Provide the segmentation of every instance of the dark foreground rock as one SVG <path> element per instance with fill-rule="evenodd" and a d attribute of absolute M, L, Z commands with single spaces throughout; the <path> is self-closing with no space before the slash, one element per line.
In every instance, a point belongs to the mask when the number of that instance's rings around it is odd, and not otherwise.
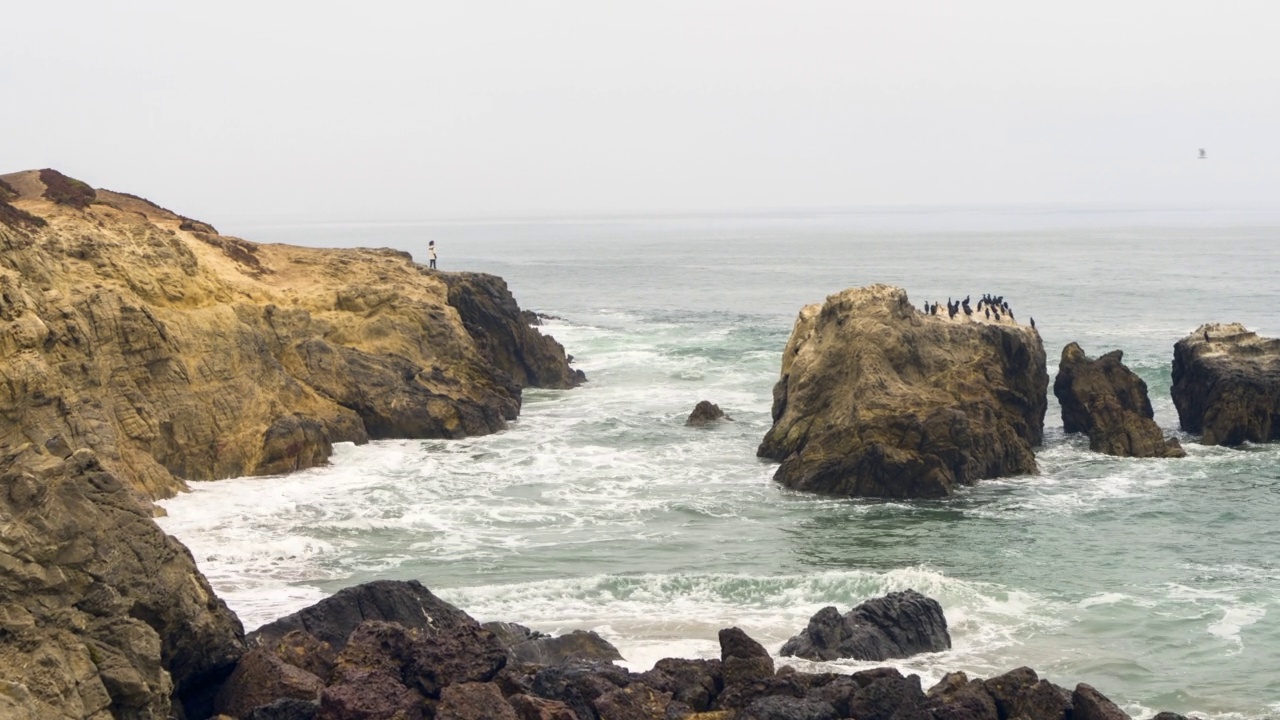
<path fill-rule="evenodd" d="M 62 457 L 30 444 L 0 457 L 0 718 L 166 718 L 185 709 L 187 717 L 207 717 L 214 692 L 245 650 L 241 623 L 214 594 L 185 547 L 159 529 L 125 484 L 101 467 L 94 453 L 83 449 Z"/>
<path fill-rule="evenodd" d="M 1088 433 L 1091 449 L 1097 452 L 1124 457 L 1185 457 L 1185 452 L 1175 438 L 1166 439 L 1154 419 L 1154 414 L 1145 382 L 1122 363 L 1122 350 L 1114 350 L 1096 359 L 1089 359 L 1080 346 L 1073 342 L 1063 348 L 1058 374 L 1052 388 L 1061 405 L 1064 428 L 1067 433 Z"/>
<path fill-rule="evenodd" d="M 1267 442 L 1280 439 L 1280 339 L 1263 338 L 1235 323 L 1203 325 L 1194 332 L 1176 343 L 1174 349 L 1172 396 L 1184 431 L 1202 434 L 1201 442 L 1207 445 L 1235 446 L 1247 442 Z"/>
<path fill-rule="evenodd" d="M 644 673 L 635 673 L 606 661 L 568 657 L 549 664 L 510 661 L 503 642 L 460 610 L 444 604 L 415 583 L 378 583 L 347 591 L 339 604 L 299 612 L 286 635 L 260 633 L 219 697 L 218 709 L 233 717 L 263 720 L 332 720 L 398 718 L 405 720 L 748 720 L 990 720 L 1119 720 L 1114 704 L 1083 683 L 1072 691 L 1041 679 L 1027 667 L 985 681 L 954 672 L 926 692 L 919 677 L 886 667 L 845 674 L 799 672 L 791 667 L 778 668 L 766 648 L 737 627 L 719 631 L 720 658 L 708 660 L 666 658 Z M 295 626 L 306 617 L 311 627 L 330 637 L 350 624 L 330 620 L 355 611 L 336 612 L 334 607 L 361 607 L 360 617 L 392 615 L 418 606 L 421 613 L 452 618 L 446 621 L 415 620 L 415 627 L 368 618 L 352 627 L 335 658 L 332 647 Z M 518 644 L 538 637 L 516 625 L 489 625 Z M 903 606 L 922 603 L 915 593 L 899 593 L 893 613 L 904 616 Z"/>
<path fill-rule="evenodd" d="M 909 657 L 916 654 L 950 649 L 951 642 L 942 608 L 937 602 L 911 589 L 866 601 L 842 616 L 835 607 L 826 607 L 815 614 L 804 631 L 787 641 L 780 650 L 782 656 L 796 656 L 811 660 L 828 661 L 843 658 L 872 661 Z"/>
<path fill-rule="evenodd" d="M 706 426 L 725 421 L 732 421 L 733 419 L 725 414 L 718 405 L 704 399 L 697 404 L 686 420 L 685 425 L 695 427 Z"/>
<path fill-rule="evenodd" d="M 782 462 L 773 478 L 790 488 L 842 495 L 902 498 L 945 496 L 980 479 L 1037 472 L 1032 448 L 1041 443 L 1048 385 L 1043 346 L 1036 330 L 1009 321 L 993 322 L 966 316 L 924 315 L 911 305 L 904 290 L 882 284 L 833 294 L 822 304 L 802 308 L 783 356 L 781 378 L 774 387 L 773 426 L 760 444 L 757 455 Z"/>
<path fill-rule="evenodd" d="M 371 620 L 394 623 L 410 628 L 421 628 L 433 631 L 444 631 L 465 626 L 478 626 L 475 620 L 458 608 L 438 598 L 417 581 L 374 581 L 343 589 L 332 596 L 304 609 L 263 626 L 248 636 L 248 642 L 255 645 L 277 642 L 293 631 L 302 631 L 327 644 L 337 653 L 344 648 L 348 637 L 361 623 Z"/>

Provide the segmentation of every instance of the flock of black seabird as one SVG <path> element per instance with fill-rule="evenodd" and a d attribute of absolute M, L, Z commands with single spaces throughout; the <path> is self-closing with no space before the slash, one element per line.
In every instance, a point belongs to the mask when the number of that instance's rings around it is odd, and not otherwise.
<path fill-rule="evenodd" d="M 1005 315 L 1012 321 L 1016 322 L 1013 311 L 1003 297 L 989 294 L 984 294 L 977 303 L 976 309 L 970 305 L 970 296 L 966 296 L 961 300 L 953 301 L 949 297 L 945 307 L 945 311 L 949 318 L 953 319 L 962 312 L 966 317 L 972 317 L 975 312 L 981 313 L 987 320 L 1001 321 Z M 931 304 L 927 302 L 923 305 L 925 314 L 935 316 L 940 314 L 940 305 L 936 302 Z M 1030 318 L 1030 327 L 1035 328 L 1034 319 Z"/>

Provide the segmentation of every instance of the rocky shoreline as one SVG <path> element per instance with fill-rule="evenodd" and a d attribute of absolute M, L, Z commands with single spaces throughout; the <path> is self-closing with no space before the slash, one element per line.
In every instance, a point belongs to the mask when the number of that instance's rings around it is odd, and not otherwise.
<path fill-rule="evenodd" d="M 499 431 L 518 414 L 523 387 L 570 388 L 585 380 L 556 341 L 534 329 L 499 277 L 430 271 L 392 250 L 323 250 L 251 243 L 128 194 L 96 190 L 50 169 L 0 178 L 0 518 L 0 718 L 206 718 L 218 713 L 244 720 L 379 718 L 704 718 L 708 720 L 878 718 L 1080 720 L 1126 717 L 1090 685 L 1061 689 L 1024 667 L 985 681 L 954 673 L 926 691 L 917 678 L 886 667 L 848 675 L 796 673 L 735 627 L 722 630 L 719 660 L 664 659 L 642 674 L 613 665 L 618 652 L 589 632 L 551 639 L 510 622 L 482 625 L 415 583 L 361 585 L 245 636 L 241 623 L 211 588 L 185 548 L 154 525 L 149 501 L 181 491 L 188 480 L 289 472 L 326 462 L 333 442 L 391 438 L 457 437 Z M 777 480 L 797 489 L 885 497 L 942 497 L 980 478 L 1035 472 L 1034 449 L 1042 439 L 1048 377 L 1039 333 L 997 313 L 993 322 L 915 310 L 900 289 L 875 286 L 842 293 L 803 310 L 785 352 L 773 410 L 775 424 L 758 453 L 780 461 Z M 1226 445 L 1277 440 L 1280 423 L 1280 342 L 1258 338 L 1239 326 L 1203 326 L 1175 347 L 1174 397 L 1184 429 Z M 894 657 L 946 648 L 950 642 L 936 602 L 908 596 L 840 612 L 827 607 L 785 649 L 802 657 Z M 1063 350 L 1075 426 L 1099 436 L 1101 446 L 1172 448 L 1150 429 L 1150 401 L 1112 353 L 1094 362 Z M 878 621 L 906 606 L 920 612 L 917 622 L 902 633 Z M 729 421 L 709 402 L 691 425 Z M 1069 382 L 1094 373 L 1108 380 Z"/>

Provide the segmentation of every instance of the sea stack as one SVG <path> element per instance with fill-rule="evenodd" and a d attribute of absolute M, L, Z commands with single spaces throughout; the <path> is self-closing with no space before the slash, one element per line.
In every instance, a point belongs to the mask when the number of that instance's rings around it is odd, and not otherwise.
<path fill-rule="evenodd" d="M 7 382 L 0 396 L 0 452 L 29 442 L 59 454 L 65 449 L 92 448 L 102 465 L 147 498 L 169 497 L 191 480 L 289 472 L 326 462 L 333 442 L 391 438 L 461 437 L 498 431 L 518 414 L 523 386 L 568 388 L 585 379 L 569 366 L 562 346 L 529 325 L 501 278 L 475 273 L 428 273 L 405 252 L 383 249 L 323 249 L 259 244 L 219 234 L 211 225 L 179 215 L 133 195 L 91 188 L 52 169 L 0 175 L 0 367 Z"/>
<path fill-rule="evenodd" d="M 1208 445 L 1236 446 L 1246 442 L 1266 442 L 1280 439 L 1280 340 L 1261 337 L 1238 323 L 1203 325 L 1174 345 L 1171 392 L 1183 431 L 1202 434 L 1201 443 Z"/>
<path fill-rule="evenodd" d="M 1038 472 L 1032 448 L 1041 442 L 1048 387 L 1045 352 L 1036 330 L 1010 323 L 958 322 L 922 315 L 911 305 L 904 290 L 884 284 L 846 290 L 801 310 L 783 356 L 781 377 L 774 388 L 773 425 L 758 449 L 758 455 L 782 462 L 773 478 L 789 488 L 839 495 L 896 498 L 943 497 L 980 479 Z"/>
<path fill-rule="evenodd" d="M 1155 421 L 1146 383 L 1122 363 L 1123 351 L 1115 350 L 1105 354 L 1095 360 L 1088 358 L 1080 346 L 1073 342 L 1063 348 L 1058 374 L 1054 384 L 1054 392 L 1061 405 L 1064 428 L 1067 433 L 1087 432 L 1093 451 L 1123 457 L 1185 457 L 1185 452 L 1175 438 L 1166 439 Z"/>

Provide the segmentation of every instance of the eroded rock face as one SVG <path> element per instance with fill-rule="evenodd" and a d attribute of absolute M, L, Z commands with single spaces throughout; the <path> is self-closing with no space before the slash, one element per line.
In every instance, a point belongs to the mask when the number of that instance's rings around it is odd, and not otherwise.
<path fill-rule="evenodd" d="M 258 244 L 217 234 L 211 225 L 185 218 L 135 196 L 88 188 L 58 174 L 30 172 L 3 176 L 5 209 L 0 215 L 0 393 L 0 450 L 28 443 L 94 449 L 103 465 L 151 499 L 171 496 L 187 481 L 292 471 L 325 462 L 334 442 L 396 437 L 458 437 L 497 431 L 518 414 L 523 386 L 569 387 L 583 380 L 557 342 L 528 326 L 501 278 L 470 273 L 427 273 L 403 252 L 365 249 L 329 250 Z"/>
<path fill-rule="evenodd" d="M 1204 325 L 1175 344 L 1174 350 L 1172 395 L 1183 431 L 1202 434 L 1201 442 L 1208 445 L 1239 445 L 1245 442 L 1267 442 L 1280 439 L 1280 339 L 1261 338 L 1238 323 Z"/>
<path fill-rule="evenodd" d="M 796 656 L 817 661 L 828 661 L 843 658 L 874 661 L 908 657 L 920 653 L 945 651 L 952 646 L 941 606 L 935 601 L 911 589 L 866 601 L 842 616 L 835 607 L 827 607 L 815 614 L 804 631 L 787 641 L 779 651 L 782 656 Z"/>
<path fill-rule="evenodd" d="M 83 449 L 62 458 L 30 445 L 0 455 L 0 519 L 0 679 L 40 718 L 136 717 L 162 719 L 184 706 L 189 717 L 207 717 L 214 692 L 244 651 L 243 631 L 238 620 L 214 594 L 185 547 L 161 531 L 125 485 L 100 465 L 91 451 Z M 9 717 L 4 700 L 0 698 L 0 714 Z"/>
<path fill-rule="evenodd" d="M 783 355 L 782 376 L 774 389 L 773 425 L 758 449 L 758 456 L 782 461 L 774 479 L 791 488 L 841 495 L 903 498 L 947 496 L 958 485 L 971 485 L 980 479 L 1037 472 L 1033 449 L 1042 439 L 1048 380 L 1042 343 L 1034 328 L 961 317 L 957 320 L 919 313 L 900 288 L 877 285 L 843 291 L 802 310 Z"/>
<path fill-rule="evenodd" d="M 1145 382 L 1122 363 L 1123 351 L 1114 350 L 1096 359 L 1088 358 L 1078 344 L 1073 342 L 1063 348 L 1058 375 L 1054 383 L 1054 392 L 1061 405 L 1064 428 L 1068 433 L 1083 432 L 1089 435 L 1091 450 L 1120 457 L 1184 457 L 1185 453 L 1176 439 L 1166 439 L 1155 421 Z"/>

